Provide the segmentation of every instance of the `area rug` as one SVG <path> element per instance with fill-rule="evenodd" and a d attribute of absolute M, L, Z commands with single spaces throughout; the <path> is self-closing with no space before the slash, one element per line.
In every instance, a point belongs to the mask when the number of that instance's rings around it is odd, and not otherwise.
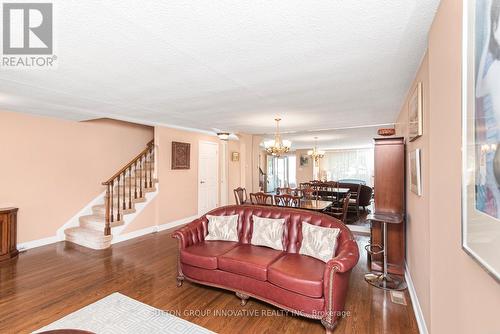
<path fill-rule="evenodd" d="M 85 330 L 100 334 L 112 334 L 116 333 L 125 334 L 129 333 L 138 334 L 170 333 L 181 334 L 207 334 L 212 332 L 204 328 L 177 317 L 167 312 L 155 308 L 119 293 L 114 293 L 100 300 L 74 312 L 56 321 L 49 325 L 38 330 L 34 333 L 58 329 L 78 329 Z"/>

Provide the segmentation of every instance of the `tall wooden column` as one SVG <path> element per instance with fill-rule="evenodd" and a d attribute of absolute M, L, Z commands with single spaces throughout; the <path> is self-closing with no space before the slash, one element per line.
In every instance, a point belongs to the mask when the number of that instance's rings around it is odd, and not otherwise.
<path fill-rule="evenodd" d="M 400 137 L 390 137 L 386 138 L 375 138 L 374 190 L 375 208 L 375 213 L 396 213 L 404 215 L 405 199 L 405 147 L 404 138 Z M 405 245 L 405 227 L 406 221 L 401 224 L 388 224 L 388 238 L 386 247 L 388 259 L 388 273 L 399 275 L 404 275 Z M 380 223 L 373 222 L 371 230 L 371 244 L 383 244 L 382 237 L 382 233 Z M 371 263 L 371 270 L 376 271 L 382 271 L 382 255 L 373 255 Z"/>

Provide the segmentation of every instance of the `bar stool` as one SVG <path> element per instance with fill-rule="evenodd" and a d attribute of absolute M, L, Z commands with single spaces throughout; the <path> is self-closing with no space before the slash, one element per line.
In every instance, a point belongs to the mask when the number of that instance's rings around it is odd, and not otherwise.
<path fill-rule="evenodd" d="M 365 246 L 366 251 L 371 255 L 383 254 L 383 272 L 380 274 L 368 273 L 364 276 L 366 281 L 373 286 L 386 290 L 403 290 L 407 288 L 406 283 L 402 280 L 394 277 L 389 274 L 387 268 L 387 252 L 388 248 L 387 241 L 387 224 L 398 224 L 403 222 L 403 218 L 401 214 L 385 213 L 375 213 L 367 216 L 367 220 L 371 222 L 375 221 L 382 223 L 383 237 L 383 246 L 378 244 L 370 244 Z"/>

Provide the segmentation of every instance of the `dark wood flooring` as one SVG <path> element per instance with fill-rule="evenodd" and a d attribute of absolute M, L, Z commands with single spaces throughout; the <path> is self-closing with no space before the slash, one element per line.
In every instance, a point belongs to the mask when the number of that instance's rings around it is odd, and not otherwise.
<path fill-rule="evenodd" d="M 277 308 L 252 299 L 242 308 L 237 297 L 231 292 L 185 282 L 182 288 L 176 288 L 176 240 L 170 238 L 170 231 L 164 231 L 113 245 L 111 249 L 102 251 L 93 251 L 70 243 L 62 242 L 30 250 L 20 254 L 19 258 L 0 264 L 0 333 L 26 333 L 31 332 L 114 292 L 118 292 L 162 310 L 169 311 L 187 320 L 219 333 L 325 333 L 322 325 L 317 321 L 281 314 Z M 372 287 L 364 282 L 363 275 L 367 270 L 366 257 L 363 246 L 369 240 L 365 237 L 358 237 L 360 248 L 363 252 L 359 263 L 352 272 L 346 309 L 351 314 L 340 322 L 335 333 L 418 333 L 409 295 L 405 292 L 408 306 L 391 303 L 390 293 Z M 245 310 L 246 314 L 225 317 L 212 315 L 215 310 L 238 311 Z M 268 316 L 254 316 L 251 311 L 265 312 Z"/>

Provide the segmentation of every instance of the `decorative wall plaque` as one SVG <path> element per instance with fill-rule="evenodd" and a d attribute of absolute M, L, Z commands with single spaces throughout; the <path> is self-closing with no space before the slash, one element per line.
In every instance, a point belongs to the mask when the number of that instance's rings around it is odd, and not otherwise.
<path fill-rule="evenodd" d="M 190 169 L 190 143 L 172 142 L 172 160 L 171 167 L 173 170 L 178 169 Z"/>

